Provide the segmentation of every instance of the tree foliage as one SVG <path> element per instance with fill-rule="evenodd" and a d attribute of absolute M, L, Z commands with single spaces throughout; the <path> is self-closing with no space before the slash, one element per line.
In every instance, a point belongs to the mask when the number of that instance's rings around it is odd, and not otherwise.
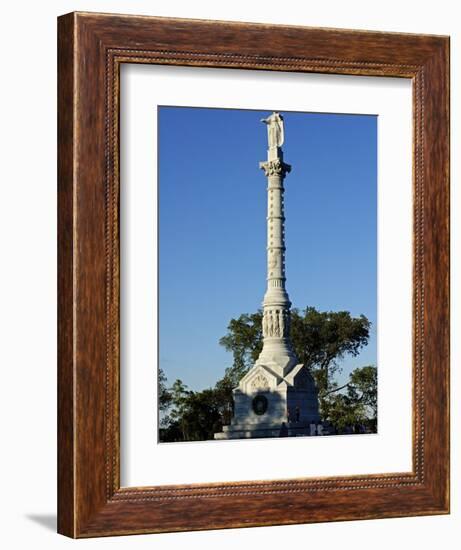
<path fill-rule="evenodd" d="M 213 439 L 214 433 L 222 430 L 223 421 L 231 418 L 226 413 L 227 404 L 221 390 L 217 388 L 211 388 L 198 392 L 191 391 L 181 380 L 176 380 L 171 388 L 171 411 L 162 419 L 160 427 L 160 440 L 165 441 L 199 441 Z"/>
<path fill-rule="evenodd" d="M 168 410 L 172 402 L 172 395 L 170 391 L 167 387 L 167 378 L 163 370 L 160 367 L 158 375 L 158 396 L 159 406 L 160 412 L 164 412 Z"/>
<path fill-rule="evenodd" d="M 319 391 L 328 391 L 332 377 L 339 369 L 339 363 L 346 355 L 357 356 L 362 348 L 368 343 L 370 324 L 369 320 L 363 315 L 352 317 L 348 311 L 331 312 L 320 312 L 313 307 L 308 307 L 300 313 L 296 308 L 292 313 L 291 330 L 291 339 L 296 353 L 301 363 L 305 364 L 314 375 L 317 370 L 320 374 L 315 375 Z"/>
<path fill-rule="evenodd" d="M 337 432 L 341 433 L 348 430 L 363 430 L 376 431 L 377 419 L 377 370 L 375 366 L 366 366 L 364 367 L 355 369 L 349 376 L 349 382 L 342 387 L 332 390 L 324 396 L 323 405 L 323 414 L 324 420 L 332 425 Z"/>
<path fill-rule="evenodd" d="M 226 371 L 229 377 L 233 377 L 233 381 L 238 383 L 240 379 L 251 367 L 258 357 L 262 349 L 263 338 L 262 329 L 262 313 L 259 309 L 257 313 L 251 314 L 243 314 L 237 319 L 232 319 L 229 324 L 227 334 L 221 338 L 219 343 L 228 351 L 232 353 L 233 357 L 233 364 L 231 368 Z"/>

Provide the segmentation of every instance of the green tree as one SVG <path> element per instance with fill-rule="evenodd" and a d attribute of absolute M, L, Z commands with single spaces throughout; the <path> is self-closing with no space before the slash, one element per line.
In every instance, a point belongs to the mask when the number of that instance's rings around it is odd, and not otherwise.
<path fill-rule="evenodd" d="M 291 333 L 292 344 L 299 360 L 307 366 L 315 377 L 319 392 L 326 392 L 330 389 L 334 379 L 333 375 L 339 372 L 339 361 L 348 355 L 357 356 L 362 348 L 368 343 L 369 331 L 371 324 L 365 316 L 353 317 L 346 311 L 333 312 L 329 311 L 321 312 L 313 307 L 308 307 L 301 312 L 295 308 L 292 312 Z"/>
<path fill-rule="evenodd" d="M 378 384 L 377 373 L 377 368 L 374 366 L 366 366 L 354 370 L 350 376 L 350 384 L 348 389 L 350 397 L 359 402 L 364 408 L 364 413 L 366 418 L 366 422 L 373 431 L 376 431 L 377 423 L 377 410 L 378 406 L 377 399 L 377 388 Z"/>
<path fill-rule="evenodd" d="M 324 396 L 324 404 L 323 413 L 324 419 L 332 424 L 338 431 L 342 432 L 347 427 L 353 427 L 364 426 L 372 431 L 376 431 L 377 421 L 377 370 L 375 366 L 366 366 L 364 367 L 355 369 L 349 376 L 349 380 L 347 384 L 329 391 Z"/>
<path fill-rule="evenodd" d="M 172 401 L 172 395 L 167 386 L 167 378 L 163 370 L 160 367 L 158 374 L 158 393 L 159 409 L 161 413 L 165 413 L 171 405 Z"/>
<path fill-rule="evenodd" d="M 177 428 L 181 433 L 183 440 L 188 440 L 188 429 L 187 420 L 185 416 L 188 406 L 187 408 L 188 399 L 191 393 L 187 386 L 179 379 L 177 379 L 170 389 L 171 395 L 171 404 L 172 408 L 169 416 L 172 424 L 176 424 Z"/>
<path fill-rule="evenodd" d="M 221 405 L 218 393 L 214 389 L 210 388 L 199 392 L 191 392 L 187 398 L 182 414 L 181 420 L 186 428 L 185 439 L 190 441 L 199 440 L 197 441 L 213 439 L 215 433 L 222 430 L 222 416 Z"/>
<path fill-rule="evenodd" d="M 226 370 L 225 376 L 236 386 L 241 378 L 246 374 L 258 357 L 262 349 L 263 336 L 262 333 L 262 313 L 260 309 L 256 313 L 240 315 L 238 319 L 232 319 L 228 326 L 228 331 L 226 335 L 220 339 L 219 343 L 228 351 L 232 353 L 233 357 L 233 363 L 232 367 Z"/>

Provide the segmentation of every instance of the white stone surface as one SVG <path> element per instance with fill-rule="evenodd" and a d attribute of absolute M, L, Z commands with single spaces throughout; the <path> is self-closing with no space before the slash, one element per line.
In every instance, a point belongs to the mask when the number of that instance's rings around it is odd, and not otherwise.
<path fill-rule="evenodd" d="M 285 281 L 284 177 L 292 168 L 283 161 L 283 152 L 281 148 L 285 137 L 283 117 L 278 113 L 274 113 L 261 121 L 268 125 L 268 160 L 259 164 L 264 171 L 268 180 L 267 195 L 267 287 L 263 302 L 263 348 L 254 366 L 241 380 L 238 387 L 234 391 L 234 415 L 231 425 L 224 427 L 223 432 L 215 434 L 215 439 L 228 439 L 254 437 L 273 437 L 287 435 L 310 435 L 309 422 L 319 422 L 317 390 L 314 381 L 307 368 L 299 362 L 292 348 L 290 337 L 290 313 L 291 303 L 285 288 Z M 267 401 L 267 408 L 263 414 L 257 414 L 254 410 L 254 399 L 260 396 Z"/>

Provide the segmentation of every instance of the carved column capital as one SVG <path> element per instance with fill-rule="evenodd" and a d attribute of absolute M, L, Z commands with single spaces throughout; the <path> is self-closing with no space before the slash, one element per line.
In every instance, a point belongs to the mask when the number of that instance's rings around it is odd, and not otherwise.
<path fill-rule="evenodd" d="M 266 177 L 274 176 L 278 176 L 285 177 L 285 175 L 291 171 L 291 165 L 284 163 L 281 159 L 277 158 L 277 159 L 269 161 L 261 162 L 259 164 L 260 168 L 264 170 Z"/>

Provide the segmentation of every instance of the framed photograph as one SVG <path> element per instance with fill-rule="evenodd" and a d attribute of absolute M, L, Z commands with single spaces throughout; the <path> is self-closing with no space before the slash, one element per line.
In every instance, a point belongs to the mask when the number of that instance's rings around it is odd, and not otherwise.
<path fill-rule="evenodd" d="M 58 19 L 58 294 L 58 532 L 74 538 L 449 513 L 449 37 L 73 12 Z"/>

